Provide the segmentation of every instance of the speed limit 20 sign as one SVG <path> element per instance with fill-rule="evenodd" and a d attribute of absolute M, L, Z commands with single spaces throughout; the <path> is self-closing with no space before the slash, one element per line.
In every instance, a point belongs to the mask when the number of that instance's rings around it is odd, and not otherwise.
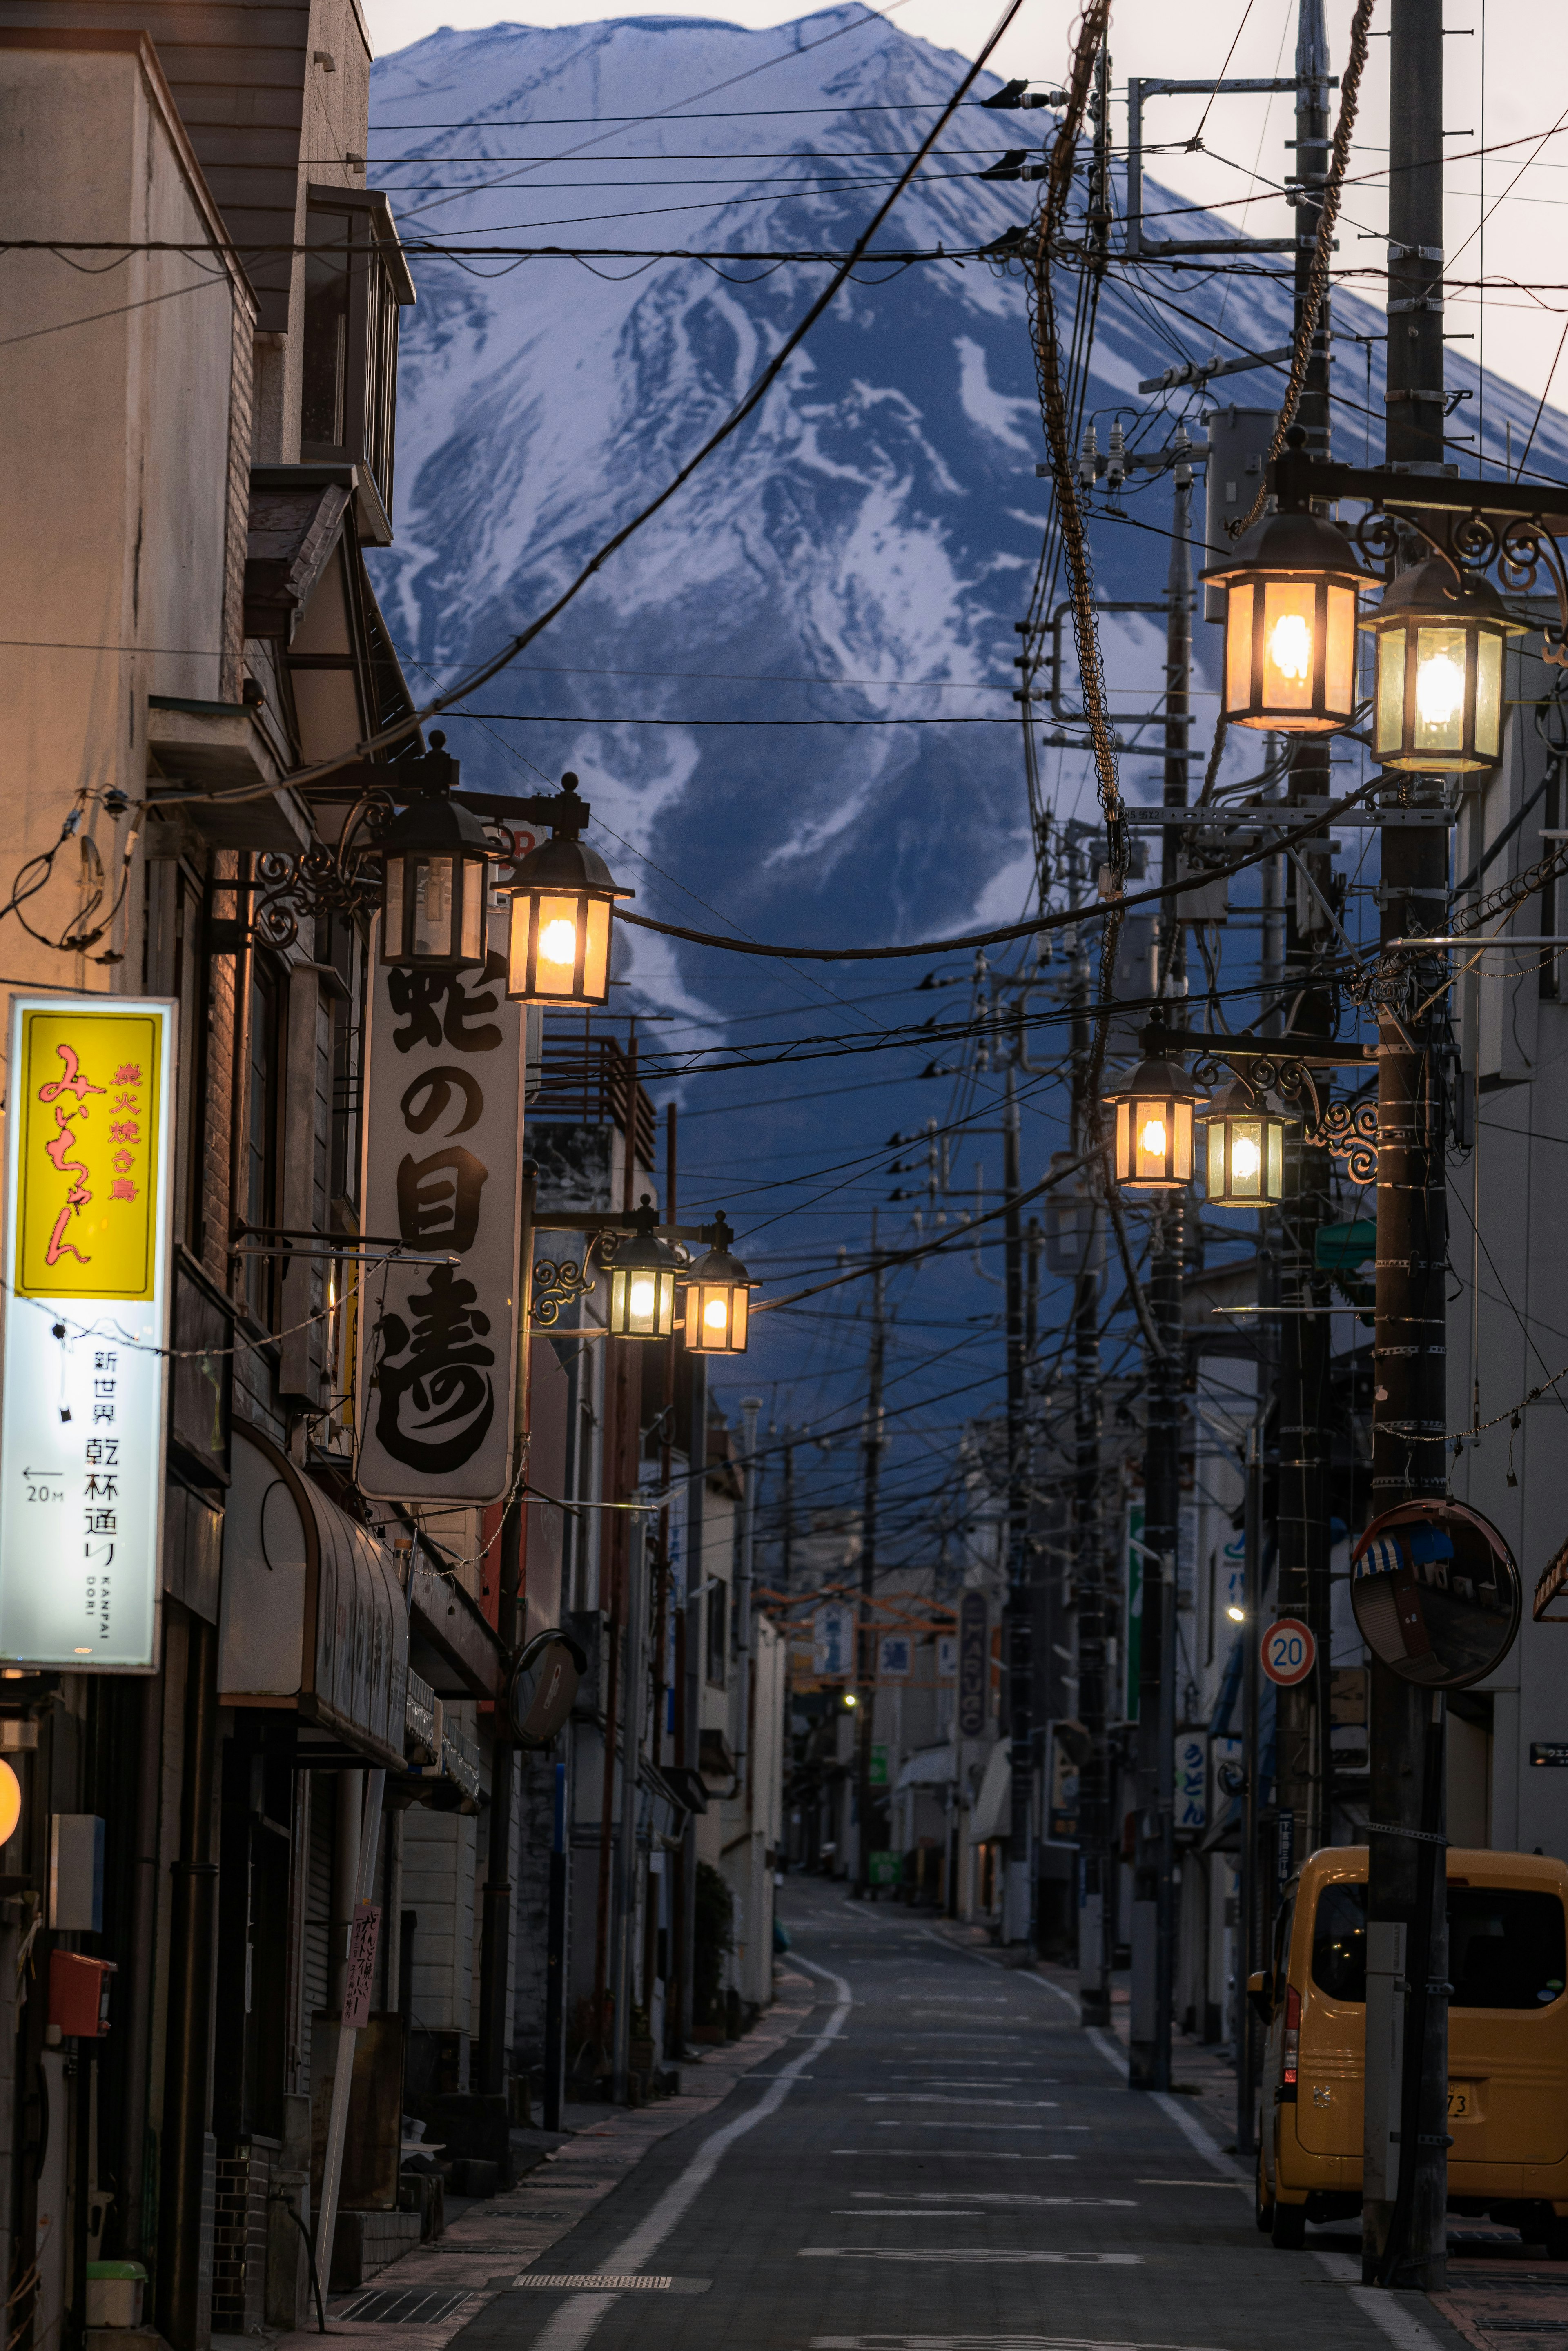
<path fill-rule="evenodd" d="M 1266 1676 L 1278 1686 L 1290 1687 L 1301 1683 L 1313 1670 L 1316 1650 L 1315 1637 L 1304 1621 L 1287 1617 L 1268 1627 L 1261 1643 L 1261 1664 Z"/>

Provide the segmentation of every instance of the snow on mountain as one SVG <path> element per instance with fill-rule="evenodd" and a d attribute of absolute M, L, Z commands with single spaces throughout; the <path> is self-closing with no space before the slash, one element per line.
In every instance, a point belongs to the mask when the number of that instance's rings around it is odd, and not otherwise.
<path fill-rule="evenodd" d="M 1022 282 L 977 262 L 868 267 L 821 320 L 761 410 L 533 646 L 476 698 L 488 723 L 448 721 L 470 783 L 525 791 L 572 767 L 615 837 L 600 841 L 651 913 L 765 939 L 817 942 L 931 937 L 1023 912 L 1030 872 L 1010 665 L 1040 546 L 1042 445 Z M 405 236 L 748 253 L 841 249 L 854 239 L 964 63 L 850 5 L 759 33 L 699 18 L 623 18 L 584 26 L 437 32 L 374 68 L 374 183 L 390 189 Z M 720 421 L 823 282 L 815 265 L 444 260 L 418 256 L 419 307 L 403 316 L 396 548 L 373 560 L 391 622 L 416 678 L 449 678 L 523 625 Z M 1136 285 L 1112 272 L 1099 310 L 1090 399 L 1103 446 L 1113 412 L 1157 445 L 1178 412 L 1197 427 L 1201 399 L 1140 400 L 1136 384 L 1175 360 L 1288 340 L 1288 294 L 1267 277 L 1147 270 Z M 1036 146 L 1043 119 L 968 106 L 877 239 L 882 248 L 972 247 L 1029 216 L 1035 190 L 973 176 L 1007 146 Z M 824 1029 L 854 1027 L 841 1000 L 916 977 L 919 970 L 763 967 L 637 935 L 621 1001 L 688 1011 L 816 1003 Z M 881 1088 L 862 1102 L 792 1102 L 738 1124 L 751 1152 L 872 1140 L 938 1107 L 911 1055 L 823 1066 L 823 1089 L 871 1071 Z M 1127 601 L 1164 588 L 1168 490 L 1145 484 L 1092 530 L 1101 594 Z M 1336 344 L 1336 445 L 1353 459 L 1382 440 L 1381 345 Z M 1121 707 L 1158 679 L 1164 643 L 1156 622 L 1122 617 L 1104 624 L 1105 664 Z M 1521 450 L 1535 401 L 1493 380 L 1487 388 L 1488 456 L 1499 459 L 1505 417 Z M 790 1236 L 856 1230 L 886 1183 L 865 1179 Z M 1058 806 L 1091 803 L 1084 758 L 1049 751 L 1044 772 Z M 1262 405 L 1282 384 L 1278 371 L 1225 379 L 1224 399 Z M 1538 433 L 1531 465 L 1563 468 L 1568 431 L 1553 413 Z M 946 723 L 719 727 L 696 721 L 832 717 Z M 1377 315 L 1337 296 L 1337 330 L 1377 333 Z M 1134 798 L 1155 789 L 1154 763 L 1129 759 L 1124 781 Z M 1198 664 L 1212 676 L 1218 632 L 1199 626 Z M 1474 393 L 1475 371 L 1456 355 L 1452 388 Z M 787 1086 L 725 1080 L 763 1097 Z M 1225 233 L 1188 214 L 1182 234 Z"/>

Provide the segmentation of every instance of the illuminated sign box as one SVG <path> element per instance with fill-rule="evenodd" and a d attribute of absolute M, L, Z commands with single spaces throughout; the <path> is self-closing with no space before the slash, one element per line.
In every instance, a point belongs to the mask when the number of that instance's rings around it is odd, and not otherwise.
<path fill-rule="evenodd" d="M 172 1114 L 176 1008 L 171 1000 L 65 998 L 42 994 L 12 996 L 6 1095 L 6 1217 L 4 1244 L 4 1383 L 0 1399 L 0 1663 L 73 1670 L 152 1671 L 157 1666 L 169 1329 Z"/>

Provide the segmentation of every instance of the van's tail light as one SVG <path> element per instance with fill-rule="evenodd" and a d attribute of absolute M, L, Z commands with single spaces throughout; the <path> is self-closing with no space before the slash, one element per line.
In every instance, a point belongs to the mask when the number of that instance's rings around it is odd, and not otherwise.
<path fill-rule="evenodd" d="M 1287 1989 L 1282 2053 L 1282 2080 L 1285 2086 L 1295 2087 L 1298 2078 L 1301 2008 L 1301 1995 L 1293 1986 Z"/>

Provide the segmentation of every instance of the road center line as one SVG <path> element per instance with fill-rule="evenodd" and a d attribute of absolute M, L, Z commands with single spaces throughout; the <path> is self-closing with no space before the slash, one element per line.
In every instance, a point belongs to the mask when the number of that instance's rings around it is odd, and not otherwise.
<path fill-rule="evenodd" d="M 796 1953 L 797 1962 L 832 1987 L 838 2001 L 825 2026 L 772 2083 L 758 2105 L 707 2137 L 679 2177 L 664 2190 L 643 2220 L 599 2266 L 609 2274 L 641 2270 L 693 2204 L 733 2144 L 778 2110 L 809 2064 L 840 2036 L 853 2002 L 847 1980 Z M 581 2351 L 618 2297 L 614 2292 L 576 2294 L 553 2314 L 534 2342 L 533 2351 Z"/>

